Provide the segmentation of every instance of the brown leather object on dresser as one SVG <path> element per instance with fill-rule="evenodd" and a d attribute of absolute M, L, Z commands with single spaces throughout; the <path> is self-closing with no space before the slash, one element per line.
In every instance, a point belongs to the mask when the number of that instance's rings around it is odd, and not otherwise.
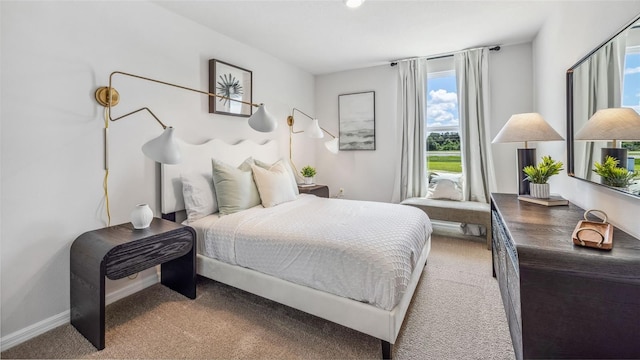
<path fill-rule="evenodd" d="M 492 194 L 493 264 L 503 301 L 517 358 L 640 358 L 640 240 L 614 227 L 614 243 L 612 251 L 605 251 L 573 245 L 571 236 L 576 224 L 583 218 L 584 210 L 574 205 L 555 207 L 549 207 L 517 200 L 517 196 L 510 194 Z"/>

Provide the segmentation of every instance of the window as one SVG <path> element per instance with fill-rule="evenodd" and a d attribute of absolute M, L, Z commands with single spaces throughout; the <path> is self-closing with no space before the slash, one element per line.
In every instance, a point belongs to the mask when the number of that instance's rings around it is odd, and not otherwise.
<path fill-rule="evenodd" d="M 640 46 L 631 46 L 626 49 L 623 83 L 622 102 L 622 106 L 632 108 L 640 114 Z M 633 170 L 640 171 L 640 142 L 628 142 L 622 142 L 622 147 L 628 149 L 628 156 L 633 159 L 627 164 L 628 170 Z"/>
<path fill-rule="evenodd" d="M 453 69 L 453 61 L 450 61 L 449 70 L 430 72 L 427 77 L 426 126 L 427 172 L 436 172 L 462 173 L 462 165 L 460 147 L 460 126 L 458 112 L 456 77 Z"/>

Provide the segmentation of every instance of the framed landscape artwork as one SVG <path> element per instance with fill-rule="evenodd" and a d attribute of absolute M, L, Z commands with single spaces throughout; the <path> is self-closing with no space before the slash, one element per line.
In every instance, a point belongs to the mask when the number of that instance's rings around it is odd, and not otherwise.
<path fill-rule="evenodd" d="M 375 150 L 375 91 L 363 92 L 339 95 L 339 150 Z"/>
<path fill-rule="evenodd" d="M 236 116 L 249 117 L 252 113 L 252 106 L 235 100 L 252 103 L 252 72 L 247 70 L 212 58 L 209 62 L 209 92 L 225 98 L 213 97 L 209 96 L 209 113 L 213 113 Z"/>

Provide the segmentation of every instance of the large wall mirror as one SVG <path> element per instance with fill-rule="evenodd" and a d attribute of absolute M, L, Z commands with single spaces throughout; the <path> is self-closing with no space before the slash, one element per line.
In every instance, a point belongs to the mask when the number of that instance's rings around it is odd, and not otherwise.
<path fill-rule="evenodd" d="M 640 114 L 640 15 L 635 20 L 623 28 L 610 39 L 591 52 L 567 71 L 567 169 L 569 176 L 605 186 L 632 196 L 640 197 L 640 180 L 631 181 L 629 186 L 615 186 L 605 185 L 606 181 L 593 171 L 596 162 L 603 163 L 601 151 L 604 148 L 626 148 L 627 159 L 620 159 L 618 166 L 631 171 L 640 171 L 640 139 L 620 141 L 614 144 L 615 139 L 595 141 L 577 140 L 575 135 L 581 130 L 597 110 L 613 108 L 631 108 Z"/>

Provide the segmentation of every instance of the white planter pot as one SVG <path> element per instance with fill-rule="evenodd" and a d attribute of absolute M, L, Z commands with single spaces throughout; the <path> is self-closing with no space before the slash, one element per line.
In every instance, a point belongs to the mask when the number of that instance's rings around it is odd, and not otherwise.
<path fill-rule="evenodd" d="M 549 198 L 550 194 L 550 187 L 548 183 L 542 184 L 529 183 L 530 189 L 530 196 L 536 198 Z"/>
<path fill-rule="evenodd" d="M 130 215 L 131 222 L 135 229 L 143 229 L 148 227 L 152 221 L 153 217 L 153 213 L 148 204 L 138 204 L 133 210 Z"/>
<path fill-rule="evenodd" d="M 313 184 L 313 177 L 304 177 L 304 183 L 307 185 Z"/>

